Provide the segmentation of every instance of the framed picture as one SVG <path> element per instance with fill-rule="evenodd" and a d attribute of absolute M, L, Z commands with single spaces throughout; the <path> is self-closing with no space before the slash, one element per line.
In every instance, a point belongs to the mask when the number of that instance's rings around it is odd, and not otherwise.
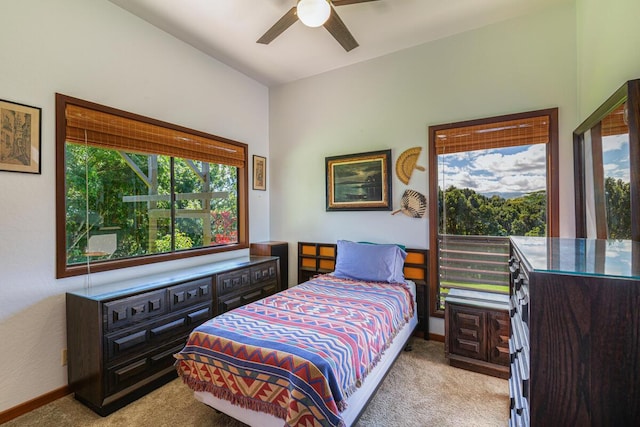
<path fill-rule="evenodd" d="M 253 155 L 253 190 L 259 190 L 266 191 L 266 158 L 261 156 Z"/>
<path fill-rule="evenodd" d="M 0 99 L 0 118 L 1 122 L 0 131 L 0 171 L 7 171 L 40 174 L 41 170 L 40 166 L 41 158 L 40 148 L 41 128 L 41 109 Z"/>
<path fill-rule="evenodd" d="M 326 211 L 355 210 L 361 211 L 368 210 L 392 210 L 392 197 L 391 174 L 389 170 L 391 150 L 378 151 L 340 156 L 326 158 Z"/>

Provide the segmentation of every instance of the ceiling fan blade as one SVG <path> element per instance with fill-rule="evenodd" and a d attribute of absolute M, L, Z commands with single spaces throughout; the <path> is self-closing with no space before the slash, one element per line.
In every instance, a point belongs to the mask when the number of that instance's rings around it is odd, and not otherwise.
<path fill-rule="evenodd" d="M 294 6 L 284 15 L 263 35 L 257 40 L 257 43 L 268 44 L 298 20 L 296 11 L 296 7 Z"/>
<path fill-rule="evenodd" d="M 324 26 L 331 34 L 342 46 L 347 52 L 359 46 L 359 45 L 347 28 L 336 12 L 334 8 L 332 7 L 330 15 Z"/>
<path fill-rule="evenodd" d="M 331 3 L 335 6 L 341 6 L 345 5 L 361 3 L 375 1 L 379 1 L 377 0 L 333 0 Z"/>

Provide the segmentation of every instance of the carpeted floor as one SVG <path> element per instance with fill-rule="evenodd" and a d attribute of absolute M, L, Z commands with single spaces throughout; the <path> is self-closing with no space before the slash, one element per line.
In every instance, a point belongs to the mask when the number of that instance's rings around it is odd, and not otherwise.
<path fill-rule="evenodd" d="M 402 353 L 358 422 L 357 427 L 418 427 L 437 426 L 494 427 L 507 425 L 509 400 L 508 381 L 455 368 L 449 366 L 444 356 L 443 343 L 412 338 L 413 351 Z M 240 427 L 244 425 L 196 401 L 191 391 L 177 379 L 105 418 L 100 417 L 78 402 L 70 395 L 6 423 L 4 427 L 85 426 L 105 427 L 126 426 L 191 426 L 204 427 L 213 426 Z"/>

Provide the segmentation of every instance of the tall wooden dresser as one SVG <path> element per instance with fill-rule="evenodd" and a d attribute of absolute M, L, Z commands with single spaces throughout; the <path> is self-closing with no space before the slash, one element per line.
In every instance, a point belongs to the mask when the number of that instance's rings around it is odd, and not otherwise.
<path fill-rule="evenodd" d="M 633 241 L 559 238 L 511 237 L 511 246 L 511 376 L 509 383 L 511 398 L 511 426 L 631 426 L 640 423 L 640 243 Z"/>

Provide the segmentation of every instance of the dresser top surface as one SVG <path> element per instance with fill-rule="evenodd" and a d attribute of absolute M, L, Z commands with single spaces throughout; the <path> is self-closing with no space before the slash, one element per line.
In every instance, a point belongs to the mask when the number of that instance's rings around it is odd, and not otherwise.
<path fill-rule="evenodd" d="M 265 262 L 278 259 L 278 257 L 266 256 L 244 256 L 193 267 L 182 268 L 146 276 L 142 276 L 130 279 L 88 287 L 67 293 L 95 300 L 107 300 L 115 298 L 120 298 L 129 294 L 152 290 L 208 276 L 242 268 L 250 267 Z"/>
<path fill-rule="evenodd" d="M 565 238 L 523 237 L 511 237 L 511 242 L 522 256 L 529 269 L 536 272 L 542 272 L 603 277 L 615 277 L 640 280 L 640 243 L 628 240 L 610 240 Z"/>

